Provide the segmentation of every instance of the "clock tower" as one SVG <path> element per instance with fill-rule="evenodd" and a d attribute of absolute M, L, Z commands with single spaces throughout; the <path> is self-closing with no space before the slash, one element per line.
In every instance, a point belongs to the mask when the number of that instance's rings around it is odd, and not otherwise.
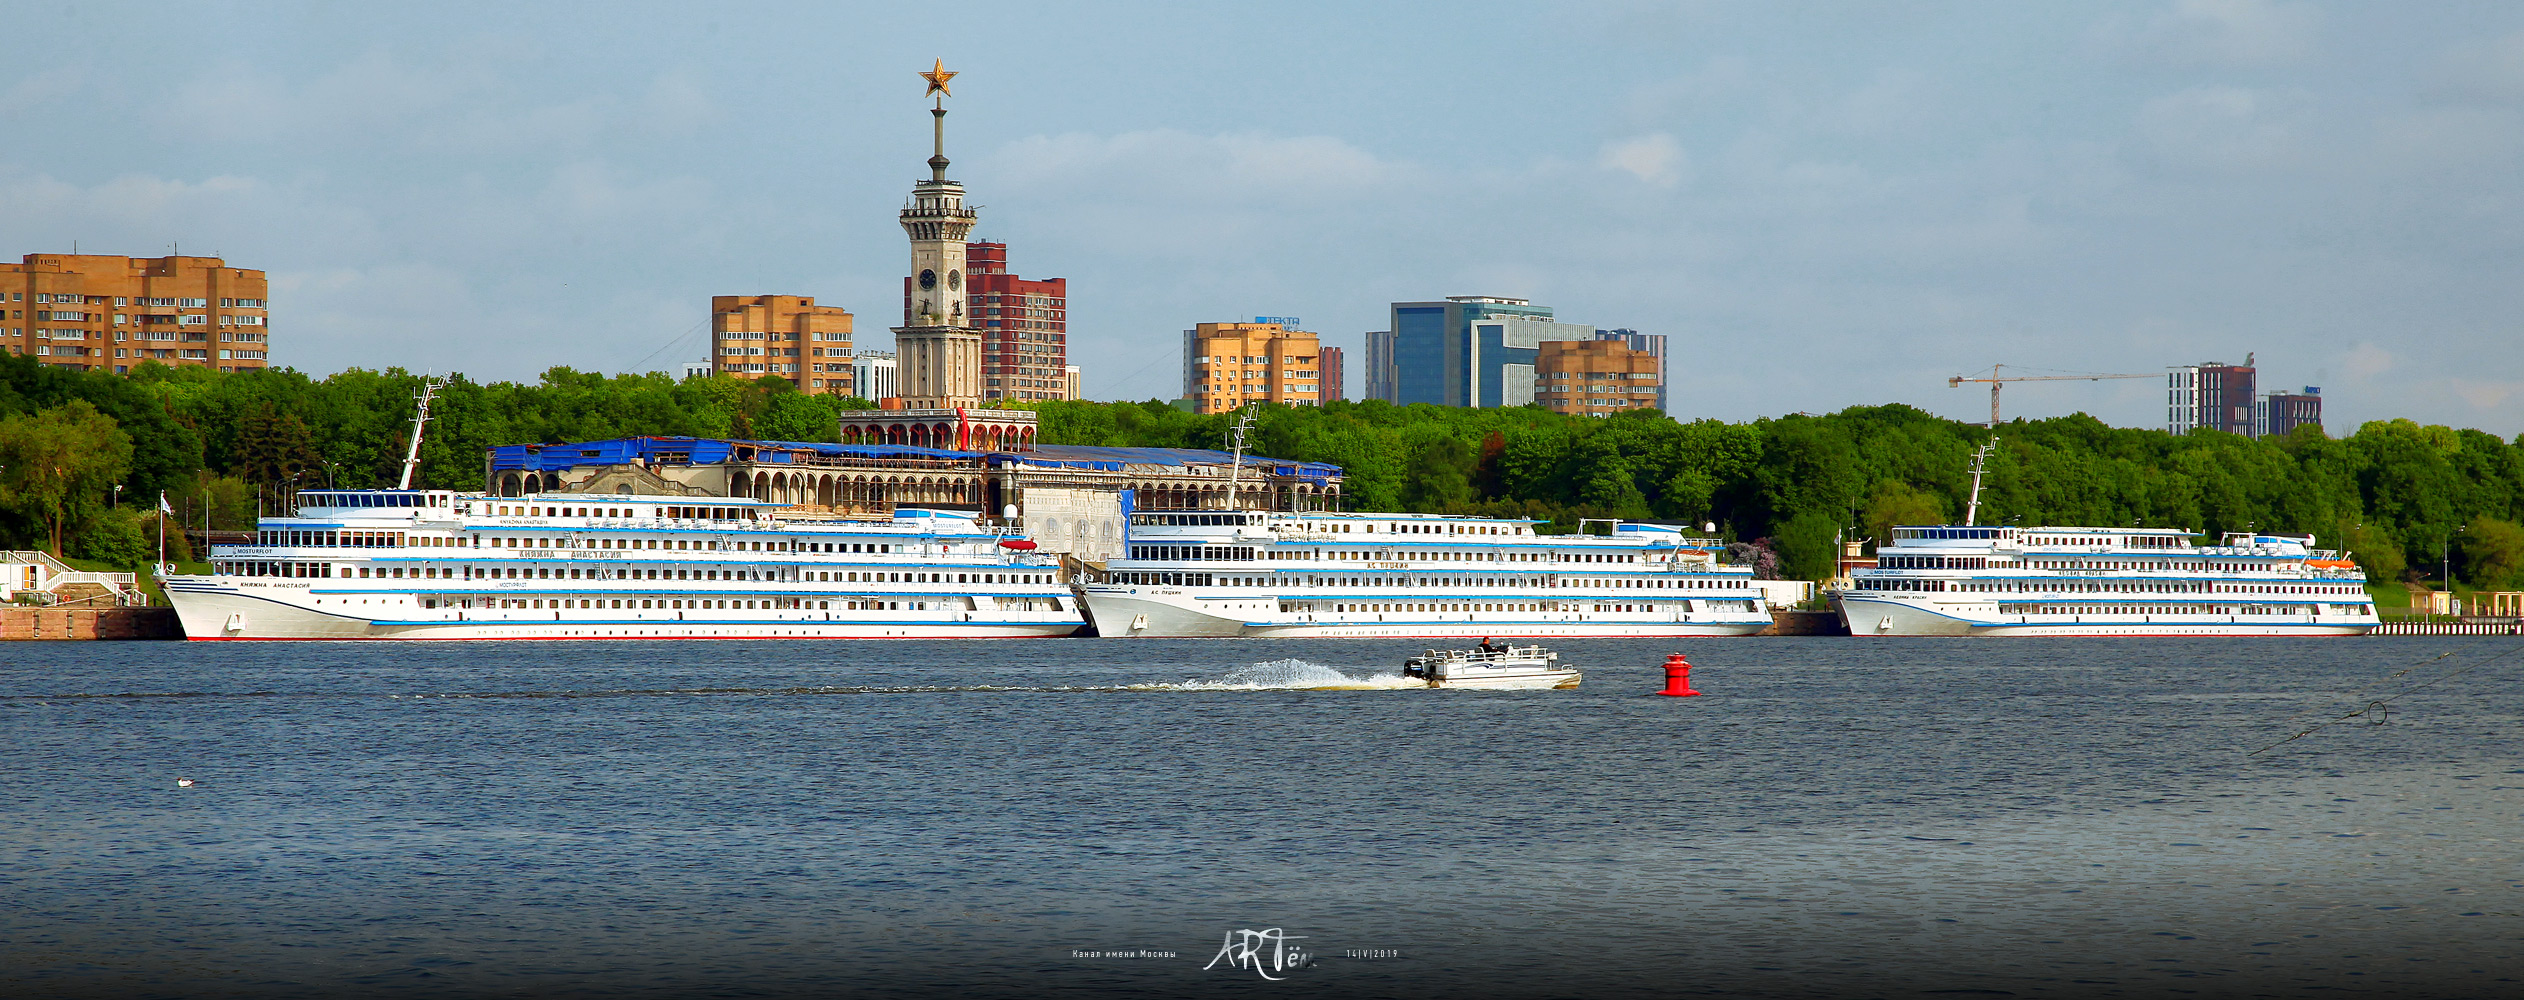
<path fill-rule="evenodd" d="M 965 206 L 963 186 L 945 175 L 949 162 L 943 152 L 944 96 L 952 96 L 947 83 L 956 73 L 944 70 L 941 60 L 921 76 L 928 84 L 927 95 L 939 95 L 933 110 L 933 155 L 928 161 L 932 177 L 916 183 L 910 202 L 900 213 L 900 223 L 911 241 L 911 273 L 907 283 L 903 326 L 895 327 L 899 389 L 904 406 L 914 409 L 950 409 L 980 405 L 983 335 L 967 314 L 966 239 L 976 223 L 976 211 Z"/>

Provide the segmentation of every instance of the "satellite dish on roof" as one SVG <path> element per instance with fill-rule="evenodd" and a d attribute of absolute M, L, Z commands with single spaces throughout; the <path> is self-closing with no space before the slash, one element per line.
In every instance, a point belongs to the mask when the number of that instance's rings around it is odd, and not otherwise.
<path fill-rule="evenodd" d="M 1003 518 L 1013 519 L 1018 516 L 1018 507 L 1014 504 L 1008 504 L 1003 507 Z"/>

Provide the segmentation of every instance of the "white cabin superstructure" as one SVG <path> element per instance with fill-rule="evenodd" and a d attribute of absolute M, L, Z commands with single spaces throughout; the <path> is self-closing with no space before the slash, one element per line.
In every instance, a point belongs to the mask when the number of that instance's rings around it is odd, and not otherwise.
<path fill-rule="evenodd" d="M 720 497 L 556 494 L 508 497 L 435 490 L 320 490 L 300 493 L 292 516 L 263 518 L 252 545 L 211 547 L 212 574 L 168 577 L 163 583 L 190 639 L 940 638 L 1065 636 L 1084 623 L 1055 558 L 960 511 L 901 509 L 888 521 L 800 513 L 775 502 Z"/>
<path fill-rule="evenodd" d="M 2192 533 L 2178 529 L 2138 528 L 1974 526 L 1898 526 L 1877 554 L 1877 566 L 1851 571 L 1852 586 L 1833 595 L 1853 636 L 1974 635 L 2053 636 L 2140 635 L 2355 635 L 2373 629 L 2379 621 L 2358 566 L 2343 552 L 2318 549 L 2312 536 L 2229 532 L 2215 545 L 2196 545 Z"/>
<path fill-rule="evenodd" d="M 1114 637 L 1570 637 L 1746 635 L 1773 624 L 1749 567 L 1722 564 L 1722 544 L 1666 525 L 1610 521 L 1610 534 L 1539 535 L 1534 521 L 1424 514 L 1232 511 L 1134 513 L 1129 519 L 1128 552 L 1082 589 L 1099 634 Z"/>

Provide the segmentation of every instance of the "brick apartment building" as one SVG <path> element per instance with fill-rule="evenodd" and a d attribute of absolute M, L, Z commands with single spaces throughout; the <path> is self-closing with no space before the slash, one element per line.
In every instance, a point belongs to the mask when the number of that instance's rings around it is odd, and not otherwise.
<path fill-rule="evenodd" d="M 0 263 L 0 348 L 59 367 L 126 373 L 143 362 L 211 367 L 224 372 L 261 370 L 269 366 L 268 285 L 263 271 L 227 267 L 220 258 L 180 256 L 156 258 L 67 254 L 27 254 L 16 264 Z"/>
<path fill-rule="evenodd" d="M 853 316 L 844 307 L 818 305 L 810 295 L 713 296 L 711 299 L 712 358 L 713 372 L 752 378 L 775 374 L 788 379 L 805 392 L 839 395 L 856 395 L 853 359 Z"/>
<path fill-rule="evenodd" d="M 967 243 L 967 316 L 983 332 L 982 399 L 1036 400 L 1073 398 L 1066 355 L 1066 278 L 1025 279 L 1009 271 L 1005 243 L 981 241 Z"/>
<path fill-rule="evenodd" d="M 1321 399 L 1322 374 L 1318 334 L 1288 328 L 1278 322 L 1204 323 L 1184 332 L 1184 398 L 1190 400 L 1196 413 L 1230 412 L 1253 400 L 1315 406 Z"/>
<path fill-rule="evenodd" d="M 1535 369 L 1535 400 L 1557 413 L 1606 416 L 1626 410 L 1657 407 L 1662 385 L 1662 359 L 1647 351 L 1634 349 L 1619 339 L 1541 342 L 1537 350 Z"/>

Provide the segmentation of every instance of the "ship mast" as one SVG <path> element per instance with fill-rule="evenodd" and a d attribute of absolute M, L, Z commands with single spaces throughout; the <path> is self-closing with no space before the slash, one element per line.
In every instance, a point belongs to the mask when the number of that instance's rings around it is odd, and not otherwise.
<path fill-rule="evenodd" d="M 1997 442 L 1994 436 L 1989 442 L 1976 449 L 1970 470 L 1973 484 L 1967 507 L 1965 526 L 1975 526 L 1987 456 L 1994 448 Z"/>
<path fill-rule="evenodd" d="M 417 404 L 414 424 L 408 445 L 398 490 L 410 490 L 419 463 L 418 450 L 429 413 L 429 408 L 436 391 L 443 383 L 435 379 L 426 380 L 416 397 Z"/>
<path fill-rule="evenodd" d="M 1236 495 L 1240 478 L 1241 456 L 1246 445 L 1247 435 L 1254 419 L 1254 409 L 1249 405 L 1240 411 L 1233 422 L 1228 436 L 1231 450 L 1231 467 L 1226 499 L 1228 510 L 1236 510 Z"/>

